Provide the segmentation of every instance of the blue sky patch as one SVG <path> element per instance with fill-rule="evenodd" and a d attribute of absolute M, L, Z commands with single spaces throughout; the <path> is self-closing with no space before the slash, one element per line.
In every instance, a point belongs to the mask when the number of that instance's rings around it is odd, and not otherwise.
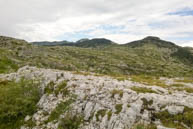
<path fill-rule="evenodd" d="M 168 13 L 169 15 L 173 15 L 186 16 L 193 16 L 193 9 L 188 8 L 184 8 L 184 9 L 174 12 Z"/>

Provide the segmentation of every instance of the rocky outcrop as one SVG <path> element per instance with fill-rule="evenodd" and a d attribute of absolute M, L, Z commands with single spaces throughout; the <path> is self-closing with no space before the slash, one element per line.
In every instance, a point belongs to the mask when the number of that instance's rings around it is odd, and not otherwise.
<path fill-rule="evenodd" d="M 172 115 L 176 115 L 184 112 L 184 108 L 193 109 L 193 94 L 182 91 L 174 90 L 176 91 L 169 91 L 168 88 L 164 88 L 157 86 L 149 86 L 128 80 L 120 81 L 111 77 L 105 76 L 100 76 L 75 74 L 71 72 L 62 71 L 49 69 L 42 69 L 34 67 L 30 67 L 26 66 L 18 70 L 18 72 L 5 75 L 0 75 L 0 78 L 11 80 L 18 80 L 22 78 L 31 79 L 38 81 L 40 81 L 40 87 L 42 90 L 42 96 L 40 100 L 37 104 L 39 108 L 37 112 L 32 116 L 26 116 L 25 121 L 32 120 L 35 124 L 33 129 L 41 129 L 45 128 L 50 129 L 56 129 L 61 124 L 63 119 L 64 121 L 66 116 L 69 112 L 73 116 L 79 115 L 82 119 L 81 123 L 79 128 L 86 129 L 126 129 L 133 128 L 137 123 L 154 124 L 160 129 L 166 129 L 160 119 L 154 117 L 156 113 L 160 112 L 165 111 Z M 73 100 L 67 104 L 57 119 L 50 120 L 50 115 L 55 111 L 60 104 L 68 101 Z M 144 92 L 139 93 L 132 89 L 132 87 L 138 87 L 150 89 L 155 92 L 152 93 Z M 59 88 L 60 84 L 64 82 L 68 82 L 66 86 L 62 88 Z M 47 88 L 52 84 L 53 90 L 48 93 L 46 88 Z M 23 124 L 22 129 L 30 128 Z M 193 88 L 193 84 L 189 83 L 188 86 Z M 165 80 L 162 78 L 163 82 Z"/>

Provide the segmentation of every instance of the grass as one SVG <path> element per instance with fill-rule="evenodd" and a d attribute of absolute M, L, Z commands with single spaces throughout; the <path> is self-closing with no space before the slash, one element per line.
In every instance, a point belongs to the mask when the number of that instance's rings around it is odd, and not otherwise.
<path fill-rule="evenodd" d="M 138 76 L 131 76 L 131 81 L 138 82 L 146 85 L 150 85 L 153 86 L 151 85 L 159 86 L 164 88 L 168 86 L 162 81 L 155 77 L 144 75 L 140 75 Z"/>
<path fill-rule="evenodd" d="M 184 88 L 185 91 L 189 93 L 193 93 L 193 88 Z"/>
<path fill-rule="evenodd" d="M 135 125 L 133 125 L 135 126 L 130 129 L 157 129 L 156 125 L 154 124 L 148 124 L 140 123 Z"/>
<path fill-rule="evenodd" d="M 188 93 L 193 93 L 193 88 L 187 87 L 185 88 L 179 88 L 176 90 L 181 91 L 186 91 Z"/>
<path fill-rule="evenodd" d="M 45 93 L 50 94 L 54 93 L 55 95 L 59 95 L 57 94 L 61 93 L 65 96 L 69 94 L 68 88 L 66 87 L 67 85 L 67 81 L 62 81 L 60 84 L 56 85 L 55 84 L 52 80 L 46 87 L 45 89 Z"/>
<path fill-rule="evenodd" d="M 163 111 L 158 113 L 154 113 L 153 116 L 154 118 L 159 119 L 160 119 L 163 125 L 170 128 L 185 129 L 185 127 L 180 123 L 184 123 L 187 126 L 191 128 L 193 128 L 193 109 L 186 107 L 184 108 L 184 112 L 176 115 L 172 115 L 168 113 L 170 112 L 166 111 Z"/>
<path fill-rule="evenodd" d="M 71 113 L 67 113 L 65 117 L 60 120 L 58 127 L 58 129 L 79 129 L 80 125 L 84 122 L 83 117 L 84 116 L 78 115 L 72 115 Z"/>
<path fill-rule="evenodd" d="M 7 56 L 1 56 L 0 54 L 0 73 L 7 73 L 16 71 L 18 69 L 18 65 L 14 62 L 6 57 Z"/>
<path fill-rule="evenodd" d="M 96 120 L 99 121 L 99 117 L 101 116 L 103 118 L 106 114 L 107 110 L 106 109 L 102 109 L 98 111 L 97 110 L 96 116 Z"/>
<path fill-rule="evenodd" d="M 132 90 L 138 93 L 157 93 L 157 92 L 151 89 L 143 87 L 131 87 L 131 91 Z"/>
<path fill-rule="evenodd" d="M 179 83 L 175 83 L 171 85 L 169 86 L 171 87 L 184 87 L 184 85 Z"/>
<path fill-rule="evenodd" d="M 111 96 L 113 99 L 115 95 L 118 94 L 120 98 L 121 97 L 122 99 L 123 95 L 123 90 L 119 90 L 115 89 L 111 91 Z"/>
<path fill-rule="evenodd" d="M 141 112 L 142 114 L 144 110 L 149 110 L 150 109 L 149 106 L 151 106 L 153 104 L 153 100 L 149 100 L 149 101 L 145 98 L 140 99 L 143 101 L 143 109 L 142 107 Z"/>
<path fill-rule="evenodd" d="M 62 81 L 56 88 L 54 91 L 57 96 L 60 92 L 61 93 L 65 96 L 69 94 L 68 88 L 66 87 L 67 85 L 67 81 Z"/>
<path fill-rule="evenodd" d="M 105 75 L 115 76 L 120 75 L 118 76 L 122 77 L 117 80 L 125 80 L 128 75 L 136 75 L 134 76 L 146 75 L 154 77 L 154 76 L 181 77 L 189 76 L 189 77 L 193 75 L 192 63 L 188 64 L 187 62 L 191 62 L 188 57 L 185 63 L 185 61 L 172 56 L 170 56 L 174 53 L 173 48 L 166 48 L 162 47 L 161 49 L 152 44 L 146 45 L 140 45 L 136 47 L 132 48 L 127 45 L 113 45 L 98 49 L 96 48 L 84 48 L 65 46 L 46 47 L 38 46 L 33 46 L 23 41 L 9 38 L 0 37 L 0 48 L 1 46 L 0 59 L 5 60 L 0 62 L 6 62 L 1 65 L 0 70 L 6 73 L 18 67 L 27 65 L 48 68 L 58 69 L 72 71 L 84 71 L 90 73 L 90 72 Z M 153 83 L 149 80 L 145 82 L 152 85 L 157 85 L 164 86 L 164 83 L 160 82 L 155 79 Z M 11 60 L 11 63 L 9 60 L 7 65 L 7 59 Z"/>
<path fill-rule="evenodd" d="M 67 102 L 62 102 L 59 104 L 57 106 L 51 113 L 47 121 L 48 122 L 50 122 L 54 120 L 58 120 L 61 114 L 65 113 L 65 112 L 70 110 L 70 105 L 73 101 L 71 99 L 69 100 L 65 101 Z"/>
<path fill-rule="evenodd" d="M 112 110 L 111 110 L 107 113 L 108 119 L 109 120 L 110 120 L 112 115 Z"/>
<path fill-rule="evenodd" d="M 184 78 L 186 79 L 179 80 L 175 80 L 176 82 L 189 83 L 193 83 L 193 79 L 189 78 Z"/>
<path fill-rule="evenodd" d="M 119 104 L 115 105 L 116 112 L 115 113 L 115 114 L 119 114 L 122 110 L 122 104 Z"/>
<path fill-rule="evenodd" d="M 54 92 L 54 88 L 55 84 L 52 80 L 51 82 L 49 82 L 47 86 L 45 88 L 44 92 L 48 94 L 52 94 Z"/>
<path fill-rule="evenodd" d="M 193 93 L 193 88 L 189 87 L 183 87 L 181 88 L 182 87 L 175 89 L 179 91 L 184 91 L 188 93 Z"/>
<path fill-rule="evenodd" d="M 25 116 L 34 114 L 37 110 L 37 106 L 36 105 L 39 100 L 41 96 L 41 94 L 37 83 L 35 83 L 31 80 L 25 80 L 23 79 L 18 82 L 2 80 L 0 82 L 0 128 L 3 129 L 9 129 L 18 128 L 22 125 L 25 124 L 24 120 Z"/>

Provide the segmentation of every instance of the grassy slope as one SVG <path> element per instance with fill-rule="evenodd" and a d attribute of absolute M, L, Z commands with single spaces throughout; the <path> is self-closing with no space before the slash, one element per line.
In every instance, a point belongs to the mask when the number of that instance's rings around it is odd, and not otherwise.
<path fill-rule="evenodd" d="M 38 88 L 38 84 L 37 84 L 30 80 L 22 80 L 18 82 L 4 80 L 0 80 L 0 129 L 14 129 L 18 128 L 22 125 L 24 124 L 24 120 L 25 116 L 30 115 L 32 115 L 37 110 L 37 106 L 36 105 L 40 98 L 40 92 Z"/>
<path fill-rule="evenodd" d="M 11 60 L 17 67 L 11 65 L 12 63 L 8 64 L 10 65 L 11 69 L 16 69 L 24 65 L 34 65 L 34 66 L 50 68 L 66 70 L 75 71 L 86 71 L 99 73 L 103 74 L 114 75 L 131 75 L 141 74 L 163 76 L 191 76 L 193 73 L 191 58 L 186 58 L 186 60 L 183 59 L 183 55 L 179 55 L 180 53 L 171 47 L 160 47 L 154 44 L 147 44 L 135 47 L 131 47 L 123 45 L 110 45 L 100 49 L 94 48 L 84 48 L 65 46 L 56 46 L 52 47 L 34 46 L 28 44 L 24 42 L 13 39 L 7 39 L 2 42 L 9 42 L 12 40 L 12 45 L 8 44 L 1 47 L 5 56 L 7 56 L 6 51 L 11 54 L 6 58 Z M 5 70 L 1 66 L 0 70 Z M 16 42 L 23 42 L 20 44 L 14 42 Z M 0 56 L 2 59 L 2 54 Z M 185 56 L 190 56 L 189 54 Z"/>

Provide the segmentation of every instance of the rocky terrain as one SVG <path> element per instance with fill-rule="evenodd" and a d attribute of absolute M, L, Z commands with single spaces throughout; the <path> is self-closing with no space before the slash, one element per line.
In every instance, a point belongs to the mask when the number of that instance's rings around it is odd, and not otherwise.
<path fill-rule="evenodd" d="M 22 124 L 17 128 L 26 129 L 74 129 L 78 128 L 83 129 L 156 129 L 166 129 L 170 128 L 183 129 L 193 129 L 193 82 L 191 79 L 183 78 L 150 78 L 152 79 L 129 76 L 126 78 L 119 78 L 90 73 L 80 72 L 78 73 L 52 69 L 48 69 L 26 66 L 21 68 L 16 73 L 2 74 L 0 76 L 0 84 L 6 86 L 5 81 L 13 81 L 18 82 L 22 79 L 27 80 L 32 80 L 38 83 L 38 88 L 41 92 L 41 96 L 37 104 L 37 108 L 33 114 L 27 115 L 25 116 Z"/>

